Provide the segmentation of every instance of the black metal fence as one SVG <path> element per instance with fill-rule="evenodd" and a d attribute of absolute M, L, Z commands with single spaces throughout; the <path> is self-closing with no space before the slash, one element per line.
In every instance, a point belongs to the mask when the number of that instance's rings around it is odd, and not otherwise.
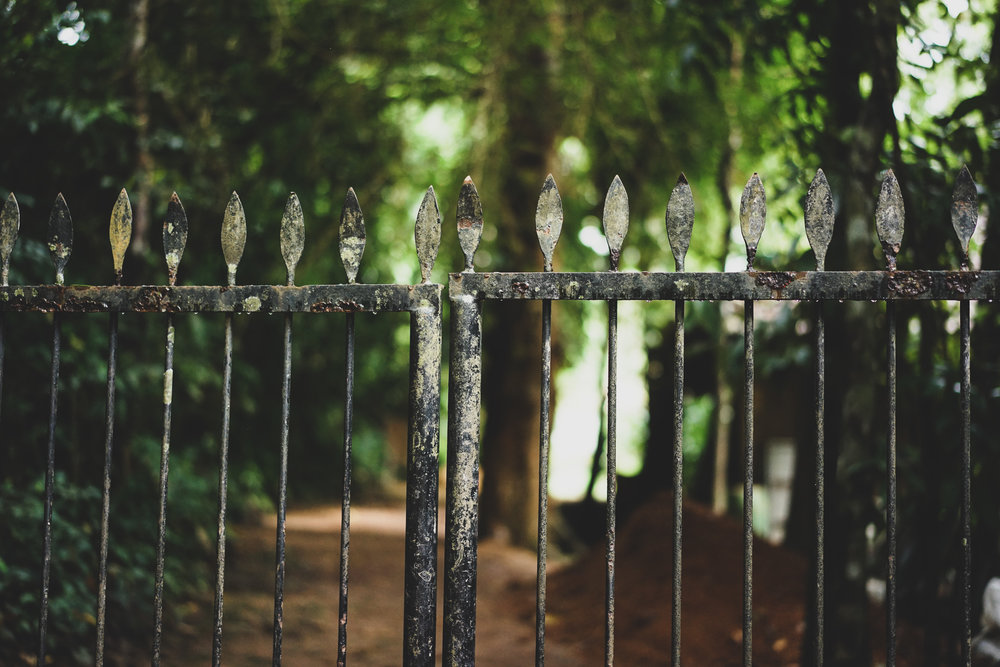
<path fill-rule="evenodd" d="M 534 300 L 542 301 L 540 465 L 536 616 L 536 664 L 544 663 L 545 645 L 548 469 L 551 372 L 551 301 L 598 300 L 608 303 L 606 664 L 614 661 L 618 300 L 673 301 L 676 313 L 674 370 L 672 662 L 681 663 L 682 458 L 685 301 L 744 301 L 745 320 L 743 662 L 750 665 L 753 627 L 754 305 L 758 300 L 814 301 L 816 482 L 815 659 L 822 665 L 824 628 L 824 472 L 825 301 L 885 301 L 887 402 L 886 465 L 887 580 L 886 611 L 888 663 L 895 662 L 896 598 L 896 302 L 904 299 L 960 302 L 961 373 L 962 515 L 960 586 L 964 613 L 963 658 L 970 661 L 970 301 L 998 298 L 1000 271 L 970 271 L 967 265 L 968 246 L 978 215 L 975 183 L 964 168 L 955 189 L 952 218 L 964 255 L 959 271 L 896 270 L 895 260 L 902 238 L 904 215 L 901 191 L 891 170 L 883 182 L 875 218 L 888 267 L 885 271 L 825 271 L 824 261 L 834 224 L 833 196 L 820 170 L 806 197 L 805 230 L 818 262 L 815 272 L 754 271 L 753 262 L 765 221 L 765 192 L 758 176 L 751 177 L 741 199 L 740 218 L 748 259 L 746 272 L 688 273 L 683 269 L 694 220 L 694 200 L 682 175 L 666 207 L 666 231 L 676 263 L 676 273 L 618 272 L 618 263 L 629 221 L 628 198 L 620 179 L 614 179 L 605 201 L 603 222 L 611 257 L 609 272 L 553 273 L 552 256 L 563 223 L 562 204 L 553 178 L 546 179 L 538 202 L 536 224 L 545 270 L 535 273 L 474 273 L 474 258 L 484 223 L 479 197 L 470 178 L 462 186 L 457 209 L 458 238 L 465 257 L 465 271 L 449 276 L 451 326 L 442 664 L 471 666 L 475 661 L 477 544 L 482 350 L 481 313 L 487 301 Z M 164 246 L 169 278 L 167 286 L 122 286 L 122 262 L 131 231 L 131 209 L 124 190 L 113 210 L 110 231 L 117 284 L 108 287 L 64 286 L 63 275 L 73 244 L 69 209 L 60 195 L 52 209 L 47 240 L 57 274 L 53 285 L 8 286 L 8 263 L 19 225 L 18 207 L 11 194 L 0 218 L 0 253 L 3 263 L 0 317 L 16 311 L 53 312 L 51 386 L 37 664 L 45 664 L 62 312 L 109 313 L 104 485 L 95 662 L 103 664 L 111 458 L 114 439 L 118 317 L 120 313 L 166 313 L 163 419 L 152 663 L 159 664 L 162 628 L 167 486 L 169 477 L 175 312 L 217 312 L 226 313 L 213 654 L 213 663 L 221 662 L 233 313 L 284 313 L 285 319 L 274 616 L 273 664 L 280 664 L 283 622 L 284 552 L 293 319 L 295 313 L 345 313 L 346 322 L 346 399 L 338 662 L 346 663 L 354 356 L 354 312 L 410 312 L 411 326 L 403 664 L 434 664 L 437 578 L 437 480 L 442 329 L 441 286 L 428 282 L 440 241 L 441 220 L 433 190 L 429 188 L 417 216 L 415 238 L 423 282 L 419 285 L 364 285 L 354 283 L 366 239 L 363 217 L 353 190 L 348 193 L 341 218 L 340 250 L 350 284 L 294 286 L 294 274 L 304 243 L 303 213 L 294 194 L 288 199 L 281 225 L 281 248 L 288 272 L 287 286 L 236 285 L 236 272 L 247 237 L 241 200 L 233 193 L 224 217 L 221 237 L 229 278 L 226 286 L 177 286 L 176 278 L 187 235 L 187 221 L 178 196 L 171 198 L 164 225 Z M 3 322 L 0 318 L 0 393 L 3 388 Z"/>

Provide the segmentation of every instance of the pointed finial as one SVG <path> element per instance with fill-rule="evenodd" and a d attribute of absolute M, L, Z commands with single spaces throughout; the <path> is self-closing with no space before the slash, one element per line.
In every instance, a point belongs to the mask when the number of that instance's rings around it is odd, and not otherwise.
<path fill-rule="evenodd" d="M 168 270 L 168 283 L 171 287 L 176 283 L 178 268 L 185 249 L 188 231 L 188 223 L 185 211 L 178 195 L 174 192 L 169 201 L 166 215 L 163 225 L 163 243 L 166 262 Z"/>
<path fill-rule="evenodd" d="M 550 173 L 545 180 L 536 208 L 536 232 L 544 259 L 544 271 L 552 271 L 554 249 L 560 236 L 564 218 L 561 198 L 553 177 Z"/>
<path fill-rule="evenodd" d="M 221 240 L 224 257 L 227 265 L 229 285 L 234 285 L 237 267 L 243 255 L 247 234 L 247 226 L 244 209 L 237 192 L 233 191 L 227 206 L 224 216 L 221 233 Z"/>
<path fill-rule="evenodd" d="M 59 193 L 52 208 L 49 219 L 47 240 L 51 257 L 56 269 L 56 283 L 60 285 L 64 284 L 64 270 L 72 251 L 73 237 L 72 221 L 67 203 L 63 195 Z"/>
<path fill-rule="evenodd" d="M 961 267 L 964 271 L 969 268 L 969 242 L 975 230 L 978 220 L 978 204 L 977 187 L 967 166 L 963 165 L 957 179 L 953 195 L 952 212 L 952 223 L 959 240 L 962 253 Z"/>
<path fill-rule="evenodd" d="M 666 227 L 668 239 L 675 262 L 676 271 L 684 271 L 684 264 L 686 253 L 689 248 L 692 232 L 695 213 L 693 195 L 688 181 L 685 175 L 681 173 L 669 198 L 666 210 Z"/>
<path fill-rule="evenodd" d="M 817 264 L 817 270 L 825 270 L 825 259 L 828 247 L 832 237 L 834 222 L 834 212 L 832 194 L 829 184 L 822 169 L 818 169 L 808 189 L 805 204 L 804 221 L 807 238 L 816 258 Z"/>
<path fill-rule="evenodd" d="M 890 272 L 896 269 L 896 256 L 900 250 L 904 226 L 904 204 L 899 184 L 892 170 L 889 169 L 882 183 L 875 214 L 876 220 L 876 228 Z"/>
<path fill-rule="evenodd" d="M 740 209 L 740 217 L 741 229 L 747 252 L 747 270 L 753 270 L 753 263 L 756 253 L 758 244 L 764 228 L 766 216 L 766 197 L 764 189 L 758 174 L 755 172 L 749 180 L 741 196 Z"/>
<path fill-rule="evenodd" d="M 615 175 L 606 195 L 603 217 L 603 226 L 610 253 L 610 268 L 613 272 L 618 270 L 623 241 L 628 230 L 629 218 L 629 210 L 627 193 L 618 175 Z"/>
<path fill-rule="evenodd" d="M 123 187 L 114 206 L 111 216 L 109 234 L 115 274 L 116 285 L 120 285 L 122 280 L 124 256 L 130 241 L 132 230 L 132 208 L 126 191 Z"/>
<path fill-rule="evenodd" d="M 0 215 L 0 284 L 8 286 L 8 279 L 10 256 L 19 231 L 20 214 L 15 195 L 11 192 L 5 202 Z"/>
<path fill-rule="evenodd" d="M 355 283 L 365 245 L 366 236 L 363 215 L 357 198 L 353 188 L 349 188 L 346 194 L 340 221 L 340 254 L 347 276 L 349 283 Z"/>
<path fill-rule="evenodd" d="M 287 199 L 280 226 L 280 248 L 286 267 L 288 285 L 294 285 L 295 269 L 303 251 L 305 234 L 303 212 L 297 195 L 293 191 Z"/>
<path fill-rule="evenodd" d="M 431 273 L 439 250 L 442 230 L 442 221 L 434 189 L 431 185 L 425 193 L 416 217 L 414 235 L 421 275 L 421 281 L 425 283 L 430 282 Z"/>
<path fill-rule="evenodd" d="M 479 195 L 471 176 L 467 176 L 460 190 L 457 207 L 457 226 L 460 245 L 465 257 L 465 271 L 474 271 L 474 256 L 481 239 L 484 221 L 482 208 Z"/>

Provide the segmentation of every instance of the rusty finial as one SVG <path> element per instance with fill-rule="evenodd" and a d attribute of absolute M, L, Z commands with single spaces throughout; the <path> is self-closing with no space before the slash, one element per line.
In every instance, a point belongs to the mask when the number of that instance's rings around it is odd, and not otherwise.
<path fill-rule="evenodd" d="M 963 165 L 957 179 L 953 195 L 952 212 L 952 223 L 960 243 L 962 253 L 961 268 L 966 271 L 969 267 L 969 242 L 975 230 L 978 219 L 978 202 L 977 187 L 967 166 Z"/>
<path fill-rule="evenodd" d="M 628 230 L 629 216 L 628 196 L 619 176 L 615 175 L 606 195 L 602 222 L 610 254 L 610 268 L 613 272 L 618 270 L 622 246 Z"/>
<path fill-rule="evenodd" d="M 465 257 L 465 271 L 474 271 L 474 256 L 481 239 L 484 221 L 482 208 L 477 189 L 470 176 L 466 176 L 460 191 L 457 206 L 457 226 L 460 245 Z"/>
<path fill-rule="evenodd" d="M 132 208 L 126 191 L 123 187 L 114 206 L 111 216 L 109 234 L 115 274 L 116 285 L 120 285 L 122 281 L 124 256 L 130 241 L 132 230 Z"/>
<path fill-rule="evenodd" d="M 14 194 L 10 193 L 0 213 L 0 284 L 8 286 L 8 279 L 10 256 L 19 231 L 20 214 L 18 205 Z"/>
<path fill-rule="evenodd" d="M 221 233 L 221 240 L 224 257 L 227 265 L 228 277 L 228 285 L 234 285 L 237 267 L 243 255 L 247 234 L 247 225 L 243 206 L 237 192 L 233 191 L 227 206 L 224 216 Z"/>
<path fill-rule="evenodd" d="M 689 248 L 692 232 L 695 213 L 693 195 L 688 181 L 685 175 L 681 173 L 669 198 L 666 210 L 666 227 L 668 239 L 675 262 L 676 271 L 684 271 L 684 264 L 686 253 Z"/>
<path fill-rule="evenodd" d="M 346 194 L 340 221 L 340 254 L 347 276 L 349 283 L 355 283 L 361 260 L 365 247 L 366 235 L 363 215 L 356 195 L 353 188 L 349 188 Z"/>
<path fill-rule="evenodd" d="M 808 241 L 814 252 L 817 264 L 817 270 L 825 270 L 825 258 L 832 236 L 834 224 L 834 211 L 832 193 L 828 182 L 822 169 L 818 169 L 810 185 L 806 196 L 804 218 L 805 228 Z"/>
<path fill-rule="evenodd" d="M 766 197 L 764 189 L 758 174 L 755 172 L 749 180 L 745 187 L 741 197 L 740 208 L 740 219 L 742 235 L 744 239 L 747 253 L 747 271 L 752 270 L 758 244 L 764 228 L 766 216 Z"/>
<path fill-rule="evenodd" d="M 888 269 L 893 272 L 896 267 L 896 257 L 900 250 L 904 226 L 904 204 L 899 184 L 892 170 L 889 169 L 882 183 L 875 213 L 876 221 L 876 229 L 887 261 Z"/>
<path fill-rule="evenodd" d="M 56 283 L 60 285 L 64 284 L 64 271 L 72 251 L 73 237 L 72 219 L 65 199 L 60 192 L 55 201 L 50 214 L 47 239 L 49 251 L 56 270 Z"/>
<path fill-rule="evenodd" d="M 553 271 L 553 259 L 554 249 L 560 236 L 564 218 L 561 198 L 553 177 L 550 173 L 545 180 L 536 208 L 536 232 L 544 259 L 544 271 Z"/>
<path fill-rule="evenodd" d="M 442 230 L 442 221 L 434 189 L 431 185 L 426 191 L 418 211 L 415 223 L 414 235 L 422 283 L 430 282 L 431 273 L 439 250 Z"/>
<path fill-rule="evenodd" d="M 178 268 L 186 246 L 188 227 L 187 217 L 180 199 L 175 191 L 169 201 L 166 216 L 163 223 L 163 244 L 168 273 L 168 283 L 171 287 L 176 283 Z"/>
<path fill-rule="evenodd" d="M 280 226 L 280 248 L 286 267 L 288 285 L 294 285 L 295 269 L 303 251 L 305 235 L 303 212 L 297 195 L 293 191 L 287 199 Z"/>

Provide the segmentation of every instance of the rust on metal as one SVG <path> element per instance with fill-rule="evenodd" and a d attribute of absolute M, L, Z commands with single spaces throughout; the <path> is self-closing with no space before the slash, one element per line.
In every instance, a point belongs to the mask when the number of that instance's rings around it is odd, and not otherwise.
<path fill-rule="evenodd" d="M 296 194 L 292 192 L 287 199 L 280 227 L 280 246 L 287 272 L 287 285 L 294 285 L 295 269 L 303 251 L 305 238 L 304 219 L 300 202 Z"/>
<path fill-rule="evenodd" d="M 467 176 L 460 190 L 457 206 L 457 225 L 459 242 L 465 258 L 465 271 L 470 272 L 474 271 L 474 256 L 481 239 L 484 221 L 483 213 L 480 199 L 477 189 L 470 176 Z"/>
<path fill-rule="evenodd" d="M 900 250 L 905 218 L 904 205 L 900 187 L 893 171 L 889 169 L 882 183 L 876 209 L 876 228 L 887 262 L 889 270 L 896 270 L 896 257 Z"/>
<path fill-rule="evenodd" d="M 912 298 L 931 290 L 932 285 L 932 277 L 929 271 L 912 271 L 902 272 L 892 271 L 887 280 L 887 288 L 891 294 Z M 961 285 L 967 293 L 970 282 L 966 281 Z"/>
<path fill-rule="evenodd" d="M 0 213 L 0 284 L 7 286 L 10 256 L 19 231 L 20 215 L 19 208 L 14 194 L 10 192 Z"/>
<path fill-rule="evenodd" d="M 783 290 L 790 284 L 798 278 L 798 273 L 791 271 L 783 272 L 751 272 L 756 284 L 774 291 L 779 292 Z"/>
<path fill-rule="evenodd" d="M 627 193 L 618 174 L 613 180 L 607 192 L 602 219 L 604 231 L 610 252 L 610 267 L 612 271 L 617 271 L 619 267 L 621 249 L 628 230 L 629 220 L 629 205 Z"/>
<path fill-rule="evenodd" d="M 967 263 L 962 271 L 954 272 L 946 272 L 944 280 L 947 287 L 957 293 L 963 295 L 968 295 L 979 278 L 978 273 L 971 272 L 967 270 Z"/>
<path fill-rule="evenodd" d="M 544 260 L 544 271 L 553 271 L 553 258 L 554 250 L 560 236 L 564 219 L 562 201 L 553 177 L 550 173 L 546 178 L 536 206 L 536 232 Z"/>
<path fill-rule="evenodd" d="M 967 166 L 963 166 L 958 176 L 953 195 L 953 200 L 951 212 L 952 223 L 959 240 L 962 253 L 961 265 L 963 269 L 968 269 L 969 263 L 969 242 L 976 228 L 978 217 L 977 187 Z"/>
<path fill-rule="evenodd" d="M 744 239 L 747 252 L 747 270 L 752 270 L 758 244 L 764 228 L 766 216 L 766 197 L 764 189 L 758 174 L 755 172 L 746 185 L 741 196 L 740 207 L 740 219 L 742 235 Z"/>
<path fill-rule="evenodd" d="M 363 215 L 356 195 L 352 187 L 347 192 L 342 210 L 340 222 L 340 255 L 350 284 L 355 283 L 361 260 L 365 247 L 366 235 Z"/>
<path fill-rule="evenodd" d="M 176 284 L 178 268 L 186 245 L 188 230 L 188 223 L 185 211 L 178 195 L 175 191 L 170 199 L 163 225 L 163 241 L 164 251 L 168 272 L 168 284 L 172 286 Z"/>
<path fill-rule="evenodd" d="M 120 284 L 122 279 L 124 256 L 130 241 L 132 230 L 132 210 L 126 190 L 123 188 L 120 192 L 112 212 L 109 231 L 109 235 L 116 278 L 116 284 Z"/>
<path fill-rule="evenodd" d="M 247 235 L 247 226 L 244 209 L 238 194 L 234 190 L 225 210 L 221 233 L 221 240 L 224 257 L 227 265 L 228 275 L 228 283 L 231 285 L 235 284 L 236 271 L 243 254 Z"/>
<path fill-rule="evenodd" d="M 834 210 L 832 193 L 826 177 L 822 169 L 818 169 L 810 185 L 806 196 L 804 221 L 807 238 L 816 258 L 817 270 L 824 270 L 827 250 L 832 238 L 834 223 Z"/>
<path fill-rule="evenodd" d="M 684 271 L 684 260 L 690 244 L 695 213 L 693 195 L 685 175 L 681 173 L 668 201 L 666 212 L 666 227 L 668 239 L 675 262 L 677 271 Z"/>
<path fill-rule="evenodd" d="M 60 285 L 64 284 L 64 271 L 72 251 L 73 237 L 72 220 L 68 206 L 63 195 L 60 192 L 57 196 L 50 214 L 48 226 L 47 242 L 51 257 L 56 269 L 56 283 Z"/>
<path fill-rule="evenodd" d="M 416 247 L 421 274 L 421 282 L 426 283 L 430 282 L 431 273 L 439 251 L 442 229 L 442 219 L 433 186 L 429 186 L 425 193 L 416 218 L 414 233 Z"/>

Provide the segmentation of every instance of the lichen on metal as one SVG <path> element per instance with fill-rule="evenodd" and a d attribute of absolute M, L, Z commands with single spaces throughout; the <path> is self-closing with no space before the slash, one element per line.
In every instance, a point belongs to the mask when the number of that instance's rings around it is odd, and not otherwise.
<path fill-rule="evenodd" d="M 355 283 L 361 260 L 365 247 L 366 235 L 363 215 L 356 195 L 353 188 L 349 188 L 346 194 L 340 221 L 340 254 L 348 279 L 348 283 Z"/>
<path fill-rule="evenodd" d="M 613 272 L 618 270 L 622 246 L 628 230 L 629 218 L 629 206 L 627 193 L 618 175 L 616 175 L 610 185 L 606 196 L 602 219 L 603 226 L 610 253 L 610 267 Z"/>
<path fill-rule="evenodd" d="M 828 182 L 822 169 L 818 169 L 810 185 L 806 196 L 804 216 L 804 221 L 807 238 L 816 258 L 818 270 L 824 270 L 827 250 L 832 237 L 834 224 L 834 211 L 832 193 Z"/>
<path fill-rule="evenodd" d="M 752 270 L 757 248 L 765 225 L 766 215 L 766 194 L 758 174 L 755 172 L 749 180 L 743 191 L 740 203 L 740 218 L 741 230 L 745 243 L 747 254 L 747 269 Z"/>
<path fill-rule="evenodd" d="M 296 194 L 292 192 L 287 199 L 280 227 L 280 246 L 287 272 L 287 284 L 294 285 L 295 269 L 303 251 L 305 237 L 304 218 L 300 202 Z"/>
<path fill-rule="evenodd" d="M 50 214 L 48 226 L 47 242 L 51 257 L 56 270 L 56 284 L 64 284 L 64 271 L 72 251 L 73 237 L 72 220 L 68 206 L 63 195 L 60 192 L 57 196 Z"/>
<path fill-rule="evenodd" d="M 168 272 L 168 284 L 173 286 L 176 282 L 178 267 L 183 255 L 186 244 L 188 231 L 188 223 L 185 211 L 178 195 L 174 191 L 168 204 L 166 216 L 163 223 L 163 241 L 164 251 Z"/>
<path fill-rule="evenodd" d="M 882 183 L 875 213 L 876 230 L 890 270 L 896 270 L 896 257 L 900 250 L 904 227 L 904 205 L 900 187 L 893 171 L 889 169 Z"/>
<path fill-rule="evenodd" d="M 247 234 L 247 226 L 244 209 L 238 194 L 234 190 L 225 210 L 221 233 L 221 241 L 224 257 L 227 265 L 229 285 L 235 284 L 235 278 L 237 267 L 243 255 Z"/>
<path fill-rule="evenodd" d="M 459 242 L 465 258 L 465 271 L 470 272 L 474 270 L 474 255 L 479 245 L 482 234 L 484 221 L 483 212 L 479 195 L 471 176 L 467 176 L 460 190 L 457 206 L 457 226 Z"/>
<path fill-rule="evenodd" d="M 442 220 L 433 186 L 429 186 L 425 193 L 416 217 L 414 232 L 415 243 L 421 275 L 421 281 L 425 283 L 430 282 L 431 273 L 439 251 L 442 229 Z"/>
<path fill-rule="evenodd" d="M 7 286 L 10 256 L 19 231 L 20 215 L 19 208 L 14 194 L 10 192 L 0 213 L 0 284 Z"/>
<path fill-rule="evenodd" d="M 978 208 L 977 187 L 967 166 L 963 166 L 958 176 L 953 195 L 953 200 L 951 212 L 952 223 L 959 240 L 962 253 L 962 268 L 967 270 L 969 263 L 969 242 L 975 230 L 978 219 Z"/>
<path fill-rule="evenodd" d="M 695 213 L 693 195 L 686 177 L 682 172 L 678 179 L 668 201 L 665 218 L 668 239 L 675 261 L 676 271 L 684 271 L 684 260 L 690 244 Z"/>
<path fill-rule="evenodd" d="M 113 262 L 116 278 L 116 283 L 120 283 L 122 277 L 124 256 L 130 241 L 132 230 L 132 210 L 126 190 L 123 188 L 119 194 L 111 215 L 109 233 Z"/>
<path fill-rule="evenodd" d="M 544 260 L 544 271 L 553 271 L 553 259 L 554 249 L 560 236 L 564 218 L 561 198 L 553 177 L 550 173 L 545 180 L 536 208 L 536 232 Z"/>

